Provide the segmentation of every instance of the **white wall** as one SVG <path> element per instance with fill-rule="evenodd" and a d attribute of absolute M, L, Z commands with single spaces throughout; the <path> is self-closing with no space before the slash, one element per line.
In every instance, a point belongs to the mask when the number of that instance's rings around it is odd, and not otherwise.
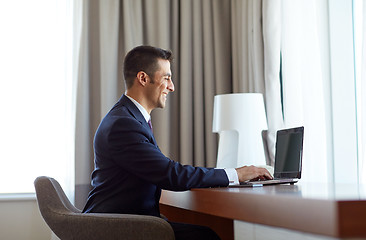
<path fill-rule="evenodd" d="M 234 220 L 234 239 L 237 240 L 281 240 L 285 239 L 298 240 L 340 240 L 336 238 L 326 236 L 323 236 L 302 232 L 281 228 L 263 225 L 259 224 L 255 224 L 242 221 Z"/>
<path fill-rule="evenodd" d="M 10 198 L 4 199 L 0 197 L 0 240 L 51 240 L 51 231 L 46 224 L 40 214 L 37 203 L 35 198 L 30 198 L 20 199 Z"/>

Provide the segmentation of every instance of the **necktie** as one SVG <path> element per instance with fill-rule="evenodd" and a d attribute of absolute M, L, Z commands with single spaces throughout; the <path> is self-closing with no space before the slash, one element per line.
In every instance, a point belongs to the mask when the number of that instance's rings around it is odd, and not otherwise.
<path fill-rule="evenodd" d="M 148 124 L 152 132 L 153 132 L 152 123 L 151 124 L 151 119 L 149 119 Z"/>

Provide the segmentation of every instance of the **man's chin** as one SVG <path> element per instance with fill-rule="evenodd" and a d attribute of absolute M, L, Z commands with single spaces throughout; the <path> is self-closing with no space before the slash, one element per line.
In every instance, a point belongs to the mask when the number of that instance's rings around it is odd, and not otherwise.
<path fill-rule="evenodd" d="M 164 106 L 167 104 L 162 104 L 158 107 L 162 109 L 166 107 Z"/>
<path fill-rule="evenodd" d="M 165 101 L 161 101 L 158 107 L 161 108 L 165 108 L 166 104 L 166 99 Z"/>

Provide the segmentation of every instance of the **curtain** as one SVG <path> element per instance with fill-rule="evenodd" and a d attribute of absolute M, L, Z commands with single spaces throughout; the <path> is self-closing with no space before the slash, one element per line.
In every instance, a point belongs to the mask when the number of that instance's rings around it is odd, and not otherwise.
<path fill-rule="evenodd" d="M 184 164 L 192 164 L 198 166 L 215 166 L 216 154 L 216 137 L 212 132 L 213 98 L 216 92 L 231 92 L 230 39 L 230 21 L 227 17 L 230 12 L 230 1 L 172 1 L 163 0 L 159 1 L 121 1 L 120 51 L 124 54 L 137 45 L 146 44 L 172 50 L 175 57 L 172 65 L 173 79 L 177 91 L 171 94 L 166 108 L 162 110 L 158 109 L 152 112 L 152 120 L 154 127 L 154 133 L 161 149 L 167 156 Z M 136 15 L 142 17 L 136 19 Z"/>
<path fill-rule="evenodd" d="M 282 17 L 281 6 L 282 1 L 278 0 L 270 0 L 264 1 L 263 10 L 263 38 L 265 54 L 263 63 L 264 65 L 264 70 L 265 88 L 264 93 L 266 109 L 268 129 L 267 139 L 268 151 L 268 157 L 267 164 L 274 166 L 276 131 L 279 129 L 284 128 L 284 123 L 283 106 L 282 95 L 283 91 L 280 76 L 281 63 L 282 23 Z"/>
<path fill-rule="evenodd" d="M 362 17 L 363 15 L 362 22 L 363 27 L 362 32 L 362 44 L 361 49 L 362 47 L 361 74 L 361 79 L 360 84 L 361 82 L 360 90 L 359 92 L 361 96 L 360 99 L 360 112 L 361 118 L 358 118 L 361 120 L 359 132 L 360 132 L 360 136 L 359 140 L 361 141 L 359 152 L 360 150 L 359 169 L 360 183 L 366 184 L 366 127 L 366 72 L 366 3 L 363 1 Z"/>
<path fill-rule="evenodd" d="M 176 107 L 173 108 L 178 110 L 178 131 L 171 137 L 177 136 L 180 138 L 175 142 L 176 146 L 171 149 L 176 149 L 174 159 L 179 161 L 184 164 L 191 164 L 197 166 L 203 166 L 214 167 L 216 164 L 216 135 L 212 133 L 213 101 L 215 93 L 230 93 L 231 87 L 230 31 L 230 18 L 225 17 L 230 14 L 230 1 L 177 1 L 180 19 L 178 19 L 176 28 L 180 29 L 174 40 L 176 48 L 172 50 L 179 54 L 176 62 L 174 66 L 179 72 L 176 78 Z"/>
<path fill-rule="evenodd" d="M 75 206 L 81 209 L 83 208 L 87 195 L 90 189 L 90 178 L 93 167 L 93 140 L 94 134 L 102 117 L 108 112 L 118 98 L 121 91 L 121 85 L 118 79 L 118 56 L 119 1 L 108 1 L 108 4 L 103 4 L 97 0 L 90 1 L 82 1 L 80 46 L 78 50 L 79 60 L 78 65 L 76 111 L 75 136 Z"/>
<path fill-rule="evenodd" d="M 256 1 L 245 1 L 237 0 L 232 2 L 231 10 L 232 12 L 231 18 L 232 24 L 232 54 L 233 62 L 232 60 L 233 76 L 232 80 L 233 82 L 233 92 L 256 92 L 263 93 L 265 92 L 264 71 L 264 63 L 263 32 L 262 21 L 265 17 L 262 18 L 262 8 L 264 9 L 267 5 L 272 3 L 269 1 Z"/>
<path fill-rule="evenodd" d="M 325 1 L 292 1 L 284 0 L 282 3 L 282 31 L 281 35 L 282 39 L 281 49 L 282 57 L 282 80 L 284 127 L 291 127 L 303 125 L 305 127 L 304 140 L 302 181 L 307 181 L 326 182 L 331 181 L 331 169 L 329 166 L 327 151 L 327 144 L 330 139 L 327 139 L 327 132 L 330 128 L 331 124 L 327 116 L 326 104 L 328 100 L 329 92 L 329 88 L 323 88 L 329 79 L 329 57 L 328 32 L 326 24 L 327 22 L 327 7 Z"/>
<path fill-rule="evenodd" d="M 232 1 L 232 8 L 233 48 L 237 50 L 232 52 L 233 60 L 233 92 L 260 92 L 264 94 L 268 126 L 268 134 L 267 138 L 270 158 L 268 162 L 273 165 L 275 150 L 275 141 L 276 131 L 282 128 L 287 128 L 301 126 L 305 126 L 305 133 L 303 157 L 303 174 L 302 181 L 328 182 L 332 179 L 331 158 L 327 153 L 331 152 L 330 114 L 329 110 L 330 100 L 329 51 L 327 17 L 327 1 L 304 1 L 300 0 L 294 1 L 280 0 L 272 1 Z"/>

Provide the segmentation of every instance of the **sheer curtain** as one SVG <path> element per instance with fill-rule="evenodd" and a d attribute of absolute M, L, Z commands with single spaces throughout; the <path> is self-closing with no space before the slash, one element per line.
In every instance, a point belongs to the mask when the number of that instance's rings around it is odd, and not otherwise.
<path fill-rule="evenodd" d="M 366 123 L 366 2 L 358 1 L 363 4 L 357 7 L 361 7 L 360 11 L 361 11 L 360 21 L 362 22 L 357 23 L 361 25 L 358 34 L 360 34 L 360 40 L 359 44 L 360 49 L 356 49 L 357 52 L 360 53 L 360 61 L 358 67 L 360 81 L 358 81 L 359 85 L 356 86 L 359 88 L 358 95 L 359 93 L 358 112 L 359 116 L 360 114 L 359 121 L 359 142 L 360 140 L 359 149 L 360 152 L 359 157 L 359 169 L 360 183 L 366 184 Z"/>
<path fill-rule="evenodd" d="M 330 180 L 331 168 L 328 161 L 327 150 L 327 133 L 330 123 L 327 119 L 326 104 L 328 100 L 329 93 L 324 89 L 324 85 L 329 81 L 329 57 L 325 43 L 328 38 L 327 33 L 323 28 L 327 21 L 327 9 L 324 1 L 292 1 L 284 0 L 282 3 L 282 42 L 281 46 L 282 58 L 282 71 L 283 111 L 284 123 L 285 127 L 292 127 L 304 125 L 305 126 L 303 160 L 303 174 L 302 181 L 308 181 L 327 182 Z"/>
<path fill-rule="evenodd" d="M 283 93 L 281 74 L 281 51 L 282 35 L 281 37 L 282 29 L 282 1 L 278 0 L 270 0 L 268 1 L 264 1 L 263 8 L 263 38 L 265 53 L 264 62 L 265 90 L 264 94 L 265 98 L 268 129 L 268 134 L 267 139 L 269 159 L 267 161 L 270 165 L 274 165 L 276 130 L 284 128 L 284 124 L 283 101 L 282 97 Z"/>

